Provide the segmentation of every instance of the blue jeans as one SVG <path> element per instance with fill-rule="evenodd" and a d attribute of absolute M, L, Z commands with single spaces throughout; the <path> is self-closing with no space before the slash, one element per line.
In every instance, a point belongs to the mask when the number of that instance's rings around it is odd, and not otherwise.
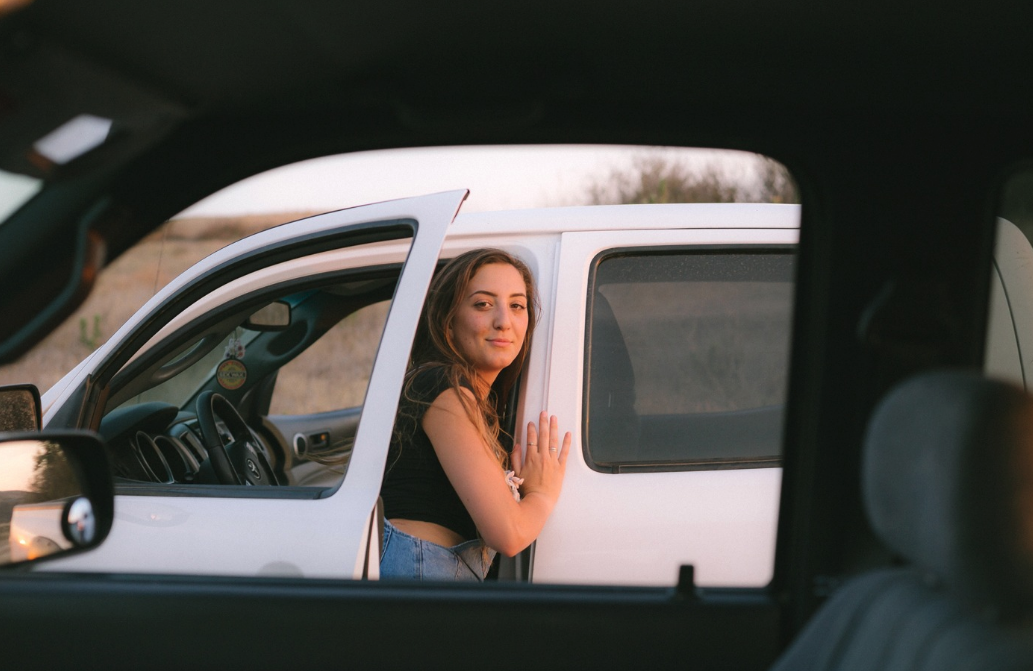
<path fill-rule="evenodd" d="M 446 547 L 414 537 L 401 531 L 385 519 L 383 550 L 380 565 L 380 579 L 402 579 L 482 582 L 496 553 L 493 549 L 483 553 L 484 543 L 477 538 L 451 547 Z"/>

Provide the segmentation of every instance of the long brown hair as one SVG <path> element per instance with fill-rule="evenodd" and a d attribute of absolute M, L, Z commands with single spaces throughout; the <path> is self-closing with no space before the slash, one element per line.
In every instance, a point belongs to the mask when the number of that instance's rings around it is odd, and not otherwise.
<path fill-rule="evenodd" d="M 531 345 L 533 333 L 537 324 L 540 306 L 534 279 L 527 265 L 512 255 L 499 249 L 484 248 L 466 252 L 449 261 L 435 276 L 430 287 L 416 333 L 404 392 L 406 399 L 419 403 L 410 395 L 411 383 L 418 372 L 436 366 L 442 366 L 451 387 L 456 391 L 470 419 L 481 433 L 487 447 L 504 469 L 508 462 L 508 453 L 501 447 L 499 436 L 501 432 L 497 404 L 507 398 L 520 373 Z M 498 374 L 487 397 L 476 394 L 473 402 L 460 388 L 474 386 L 477 376 L 474 366 L 463 355 L 455 343 L 450 328 L 472 279 L 481 268 L 493 264 L 511 265 L 521 274 L 526 288 L 528 322 L 523 344 L 513 362 Z"/>

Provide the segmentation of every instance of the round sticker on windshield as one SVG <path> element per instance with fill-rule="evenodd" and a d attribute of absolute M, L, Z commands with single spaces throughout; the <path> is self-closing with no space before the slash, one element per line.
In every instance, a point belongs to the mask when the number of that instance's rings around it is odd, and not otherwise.
<path fill-rule="evenodd" d="M 218 382 L 224 389 L 231 390 L 235 390 L 241 387 L 245 383 L 247 376 L 246 366 L 241 361 L 234 359 L 226 359 L 217 367 L 216 376 Z"/>

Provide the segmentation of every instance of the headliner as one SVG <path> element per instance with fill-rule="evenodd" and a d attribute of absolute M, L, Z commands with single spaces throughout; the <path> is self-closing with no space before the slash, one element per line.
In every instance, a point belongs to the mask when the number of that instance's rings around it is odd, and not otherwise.
<path fill-rule="evenodd" d="M 1027 104 L 1032 93 L 1011 73 L 1033 59 L 1028 29 L 1033 11 L 1026 3 L 991 1 L 958 8 L 939 2 L 865 4 L 814 2 L 661 2 L 636 7 L 611 0 L 530 1 L 510 5 L 463 0 L 439 3 L 392 0 L 374 3 L 299 0 L 278 3 L 247 0 L 183 0 L 159 4 L 129 0 L 38 0 L 19 17 L 34 33 L 45 34 L 64 45 L 151 88 L 169 92 L 176 102 L 195 109 L 246 114 L 250 106 L 278 109 L 333 106 L 361 99 L 392 100 L 395 104 L 448 106 L 457 99 L 489 107 L 517 99 L 607 101 L 609 105 L 678 100 L 725 106 L 756 101 L 760 93 L 771 103 L 795 106 L 892 108 L 903 113 L 924 95 L 934 95 L 953 108 L 1000 107 L 1004 112 L 1020 98 Z"/>

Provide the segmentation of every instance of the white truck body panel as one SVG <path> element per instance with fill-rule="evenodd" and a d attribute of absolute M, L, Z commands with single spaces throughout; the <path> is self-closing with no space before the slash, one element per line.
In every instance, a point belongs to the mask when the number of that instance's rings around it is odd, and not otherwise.
<path fill-rule="evenodd" d="M 609 584 L 668 585 L 676 583 L 679 565 L 694 564 L 697 585 L 764 585 L 772 575 L 781 478 L 781 468 L 611 474 L 592 470 L 583 458 L 580 421 L 573 423 L 573 442 L 563 492 L 551 518 L 536 543 L 532 578 L 535 582 Z M 586 290 L 591 263 L 598 254 L 612 248 L 761 244 L 792 245 L 798 241 L 797 229 L 736 229 L 720 230 L 693 228 L 673 231 L 618 231 L 564 234 L 558 269 L 558 293 L 554 299 L 556 324 L 550 344 L 551 361 L 547 369 L 548 410 L 562 417 L 581 418 L 583 414 Z"/>

